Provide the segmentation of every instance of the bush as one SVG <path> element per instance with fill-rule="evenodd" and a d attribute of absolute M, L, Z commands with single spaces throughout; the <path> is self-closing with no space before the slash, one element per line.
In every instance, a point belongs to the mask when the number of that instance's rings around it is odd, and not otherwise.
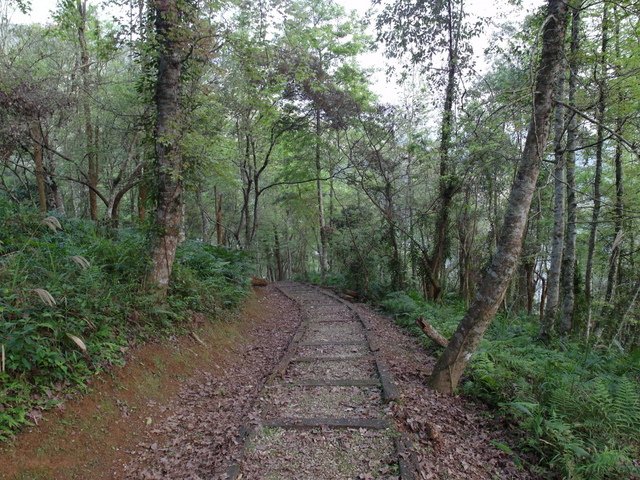
<path fill-rule="evenodd" d="M 123 355 L 129 345 L 143 339 L 184 328 L 192 311 L 211 313 L 238 305 L 248 290 L 247 263 L 241 253 L 195 242 L 186 242 L 179 249 L 167 305 L 157 305 L 154 297 L 144 295 L 141 282 L 149 265 L 146 236 L 136 229 L 122 229 L 103 236 L 91 222 L 76 220 L 42 220 L 30 210 L 19 210 L 0 202 L 0 223 L 8 226 L 0 231 L 0 344 L 4 346 L 6 357 L 6 370 L 0 373 L 0 439 L 5 438 L 36 415 L 39 410 L 58 403 L 67 390 L 82 389 L 92 375 L 123 361 Z"/>

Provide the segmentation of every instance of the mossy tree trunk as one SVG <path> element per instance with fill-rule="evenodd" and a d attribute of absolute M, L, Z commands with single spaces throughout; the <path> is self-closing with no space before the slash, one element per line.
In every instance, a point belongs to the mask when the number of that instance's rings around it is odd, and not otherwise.
<path fill-rule="evenodd" d="M 152 267 L 146 283 L 161 296 L 166 296 L 176 252 L 180 239 L 183 210 L 182 157 L 180 145 L 180 126 L 181 122 L 180 91 L 182 68 L 181 50 L 179 41 L 180 33 L 180 13 L 177 0 L 154 0 L 156 16 L 155 25 L 158 48 L 157 59 L 157 77 L 155 95 L 156 112 L 157 116 L 154 137 L 155 141 L 157 202 L 154 220 L 156 229 L 152 249 Z"/>

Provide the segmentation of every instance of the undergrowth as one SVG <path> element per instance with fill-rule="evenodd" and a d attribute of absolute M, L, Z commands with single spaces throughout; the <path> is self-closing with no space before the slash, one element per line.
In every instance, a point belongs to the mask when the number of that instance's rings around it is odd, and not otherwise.
<path fill-rule="evenodd" d="M 524 433 L 518 446 L 521 451 L 533 451 L 541 461 L 538 467 L 546 479 L 552 475 L 568 479 L 617 479 L 640 478 L 640 396 L 640 351 L 623 353 L 585 346 L 578 341 L 565 339 L 546 345 L 536 341 L 539 325 L 535 318 L 499 316 L 492 324 L 470 364 L 461 387 L 462 393 L 482 400 L 498 409 L 507 419 L 511 419 Z M 464 313 L 463 306 L 455 303 L 442 306 L 426 303 L 419 295 L 396 292 L 386 296 L 381 303 L 385 310 L 393 314 L 397 322 L 422 338 L 427 348 L 439 352 L 415 324 L 417 316 L 423 316 L 445 336 L 451 337 Z"/>
<path fill-rule="evenodd" d="M 0 367 L 0 440 L 8 438 L 21 426 L 38 421 L 42 410 L 57 404 L 70 392 L 84 389 L 91 376 L 112 366 L 123 363 L 125 353 L 131 345 L 153 337 L 188 329 L 193 312 L 201 312 L 213 316 L 220 310 L 237 306 L 248 290 L 248 263 L 241 253 L 196 242 L 186 242 L 179 248 L 167 302 L 159 305 L 156 298 L 145 294 L 141 283 L 148 266 L 147 241 L 143 232 L 136 229 L 102 230 L 89 221 L 47 218 L 44 222 L 36 213 L 0 203 L 0 277 L 0 349 L 4 350 L 4 359 Z"/>

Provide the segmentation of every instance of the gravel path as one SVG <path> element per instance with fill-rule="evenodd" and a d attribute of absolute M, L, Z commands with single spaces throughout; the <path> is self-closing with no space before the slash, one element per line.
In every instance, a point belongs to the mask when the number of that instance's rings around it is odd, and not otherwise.
<path fill-rule="evenodd" d="M 233 479 L 294 479 L 298 480 L 399 479 L 413 478 L 401 466 L 398 445 L 399 433 L 390 422 L 388 400 L 393 393 L 376 356 L 372 349 L 367 326 L 353 309 L 343 301 L 317 288 L 298 284 L 282 283 L 278 288 L 301 307 L 303 320 L 282 361 L 263 390 L 251 416 L 242 461 L 232 466 L 229 477 Z"/>

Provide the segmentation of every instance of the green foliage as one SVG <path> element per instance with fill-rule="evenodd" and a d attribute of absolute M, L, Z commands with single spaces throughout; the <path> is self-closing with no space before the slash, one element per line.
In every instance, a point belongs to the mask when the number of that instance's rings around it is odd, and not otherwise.
<path fill-rule="evenodd" d="M 537 342 L 538 323 L 533 318 L 499 316 L 491 327 L 469 366 L 466 379 L 461 388 L 463 393 L 482 400 L 514 420 L 525 433 L 519 449 L 534 452 L 541 460 L 541 465 L 565 478 L 582 479 L 629 478 L 640 473 L 633 461 L 640 453 L 640 388 L 638 384 L 640 369 L 637 351 L 627 355 L 585 348 L 576 341 L 559 341 L 548 346 Z M 433 305 L 423 301 L 415 294 L 392 292 L 380 302 L 384 309 L 395 316 L 397 322 L 421 337 L 429 348 L 436 348 L 415 325 L 415 318 L 423 316 L 446 337 L 451 336 L 464 312 L 463 305 Z"/>
<path fill-rule="evenodd" d="M 194 310 L 207 311 L 214 313 L 221 308 L 231 308 L 236 307 L 246 294 L 249 284 L 249 263 L 246 253 L 193 241 L 186 241 L 178 250 L 171 288 L 172 299 L 178 299 L 188 308 Z"/>
<path fill-rule="evenodd" d="M 91 376 L 115 364 L 121 364 L 127 347 L 136 340 L 184 329 L 192 311 L 215 313 L 221 309 L 237 306 L 247 291 L 247 264 L 242 254 L 195 242 L 187 242 L 179 249 L 171 291 L 166 305 L 158 306 L 154 297 L 145 294 L 139 281 L 144 277 L 148 264 L 146 235 L 137 230 L 123 229 L 104 235 L 91 222 L 76 220 L 60 220 L 63 230 L 48 228 L 33 211 L 11 208 L 0 200 L 0 223 L 8 226 L 0 232 L 1 252 L 0 265 L 0 343 L 6 352 L 6 368 L 0 375 L 0 439 L 10 436 L 14 430 L 31 421 L 39 410 L 55 405 L 66 390 L 82 388 Z"/>

